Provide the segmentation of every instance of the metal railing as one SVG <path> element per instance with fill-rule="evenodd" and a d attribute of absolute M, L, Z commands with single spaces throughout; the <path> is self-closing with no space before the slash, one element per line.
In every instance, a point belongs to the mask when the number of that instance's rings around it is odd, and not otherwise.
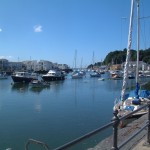
<path fill-rule="evenodd" d="M 47 150 L 51 150 L 50 149 L 46 143 L 32 139 L 29 139 L 25 146 L 25 150 L 28 150 L 28 146 L 31 144 L 35 144 L 39 145 L 43 147 Z"/>
<path fill-rule="evenodd" d="M 111 150 L 118 150 L 124 146 L 132 139 L 135 137 L 142 131 L 147 127 L 148 127 L 147 134 L 147 141 L 146 141 L 149 146 L 150 144 L 150 102 L 149 102 L 145 105 L 144 105 L 136 110 L 120 118 L 117 116 L 118 112 L 119 111 L 115 111 L 114 114 L 114 116 L 111 122 L 97 129 L 82 136 L 57 148 L 53 149 L 56 150 L 66 150 L 66 149 L 71 147 L 80 142 L 89 138 L 94 135 L 99 133 L 99 132 L 103 131 L 108 128 L 112 126 L 113 128 L 113 139 L 112 146 Z M 118 146 L 118 130 L 120 122 L 124 120 L 143 109 L 145 108 L 148 108 L 148 119 L 147 123 L 143 126 L 135 133 L 122 143 Z M 25 150 L 29 150 L 28 148 L 31 143 L 33 144 L 37 144 L 43 146 L 46 150 L 50 150 L 50 149 L 46 143 L 32 139 L 29 139 L 25 146 Z"/>

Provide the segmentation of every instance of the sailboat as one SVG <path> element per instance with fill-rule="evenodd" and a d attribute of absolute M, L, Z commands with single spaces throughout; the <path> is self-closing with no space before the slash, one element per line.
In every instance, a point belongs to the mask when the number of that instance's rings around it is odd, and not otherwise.
<path fill-rule="evenodd" d="M 129 66 L 130 52 L 132 40 L 132 34 L 133 18 L 134 4 L 134 0 L 131 0 L 131 11 L 130 20 L 129 31 L 128 42 L 128 46 L 126 60 L 124 70 L 123 82 L 121 94 L 121 99 L 120 97 L 119 101 L 116 101 L 113 109 L 116 110 L 118 110 L 118 116 L 122 116 L 126 115 L 131 112 L 136 110 L 140 107 L 145 104 L 147 104 L 148 101 L 150 101 L 150 91 L 144 90 L 140 90 L 140 86 L 138 78 L 139 76 L 139 63 L 138 65 L 139 59 L 139 22 L 139 4 L 140 4 L 139 0 L 135 1 L 137 2 L 137 57 L 136 74 L 136 85 L 135 90 L 130 91 L 129 93 L 125 94 L 126 92 L 126 87 L 127 83 Z M 142 109 L 142 110 L 138 112 L 133 114 L 130 118 L 133 117 L 137 117 L 146 114 L 148 111 L 148 109 Z"/>
<path fill-rule="evenodd" d="M 75 52 L 75 59 L 74 57 L 75 64 L 75 68 L 72 73 L 71 75 L 72 79 L 80 79 L 84 77 L 85 76 L 85 72 L 81 71 L 76 68 L 76 63 L 77 53 L 77 49 Z"/>
<path fill-rule="evenodd" d="M 94 51 L 93 54 L 93 62 L 92 69 L 90 73 L 90 77 L 101 77 L 101 72 L 100 74 L 99 70 L 94 68 L 95 63 L 94 58 Z"/>

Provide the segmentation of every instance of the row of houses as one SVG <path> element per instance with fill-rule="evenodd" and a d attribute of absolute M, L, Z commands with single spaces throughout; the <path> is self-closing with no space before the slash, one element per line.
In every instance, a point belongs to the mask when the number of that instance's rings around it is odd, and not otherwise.
<path fill-rule="evenodd" d="M 139 65 L 139 70 L 146 71 L 146 70 L 150 71 L 150 65 L 142 61 L 139 61 L 138 67 Z M 125 66 L 125 62 L 121 64 L 118 64 L 110 66 L 110 70 L 123 70 L 124 66 Z M 129 69 L 133 71 L 137 70 L 136 69 L 137 63 L 136 61 L 130 61 L 129 64 Z"/>
<path fill-rule="evenodd" d="M 47 71 L 51 69 L 69 69 L 69 66 L 66 64 L 60 64 L 49 62 L 51 61 L 44 60 L 36 61 L 38 60 L 33 60 L 18 62 L 11 62 L 6 59 L 0 59 L 0 70 L 5 70 L 9 71 L 20 70 L 35 71 Z"/>
<path fill-rule="evenodd" d="M 63 64 L 53 63 L 47 60 L 41 60 L 39 61 L 35 60 L 31 60 L 19 62 L 11 62 L 6 59 L 0 59 L 0 70 L 10 71 L 19 70 L 36 71 L 49 71 L 51 69 L 60 69 L 64 70 L 69 69 L 71 68 L 66 64 Z M 150 72 L 150 65 L 145 63 L 146 62 L 140 61 L 139 62 L 139 70 L 144 70 L 142 71 L 149 70 Z M 110 70 L 122 70 L 124 67 L 125 63 L 121 63 L 123 64 L 118 64 L 110 66 Z M 131 70 L 135 70 L 136 68 L 136 61 L 132 61 L 129 63 L 129 67 Z M 106 66 L 105 67 L 106 69 Z"/>

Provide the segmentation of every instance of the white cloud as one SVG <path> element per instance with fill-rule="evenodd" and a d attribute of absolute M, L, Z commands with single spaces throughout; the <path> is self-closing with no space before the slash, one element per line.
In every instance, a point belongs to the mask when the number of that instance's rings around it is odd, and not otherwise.
<path fill-rule="evenodd" d="M 42 26 L 40 25 L 35 25 L 34 28 L 34 32 L 42 32 Z"/>
<path fill-rule="evenodd" d="M 0 32 L 2 32 L 2 29 L 0 27 Z"/>
<path fill-rule="evenodd" d="M 0 59 L 6 59 L 10 60 L 14 58 L 13 56 L 0 56 Z"/>
<path fill-rule="evenodd" d="M 0 56 L 0 59 L 4 59 L 6 57 L 4 56 Z"/>

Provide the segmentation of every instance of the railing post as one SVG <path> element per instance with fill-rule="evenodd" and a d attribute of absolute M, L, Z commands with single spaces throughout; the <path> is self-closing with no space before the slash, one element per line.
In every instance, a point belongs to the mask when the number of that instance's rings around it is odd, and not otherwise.
<path fill-rule="evenodd" d="M 120 122 L 120 120 L 118 116 L 117 117 L 118 111 L 119 110 L 115 110 L 113 114 L 114 114 L 114 116 L 112 120 L 113 122 L 114 120 L 113 129 L 113 145 L 111 149 L 112 150 L 119 150 L 117 146 L 118 140 L 118 126 Z"/>
<path fill-rule="evenodd" d="M 146 103 L 148 104 L 148 127 L 147 140 L 147 144 L 149 144 L 150 146 L 150 102 Z"/>

